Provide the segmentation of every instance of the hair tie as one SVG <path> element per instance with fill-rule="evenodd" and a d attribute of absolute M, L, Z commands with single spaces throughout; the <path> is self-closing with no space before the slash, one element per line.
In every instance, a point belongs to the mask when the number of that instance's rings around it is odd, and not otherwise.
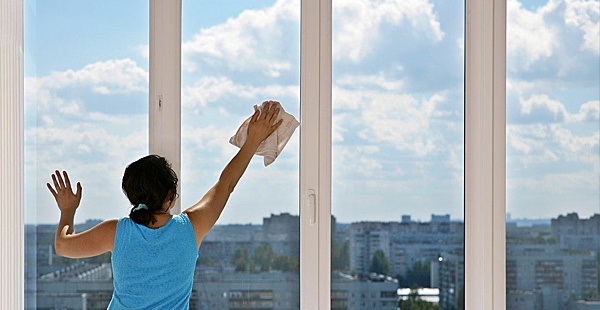
<path fill-rule="evenodd" d="M 148 210 L 148 209 L 147 205 L 146 205 L 142 203 L 138 204 L 132 211 L 133 212 L 143 209 Z"/>

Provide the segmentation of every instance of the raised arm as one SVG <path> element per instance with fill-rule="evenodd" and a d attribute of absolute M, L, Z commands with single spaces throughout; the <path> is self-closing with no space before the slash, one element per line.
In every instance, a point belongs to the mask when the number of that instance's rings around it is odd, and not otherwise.
<path fill-rule="evenodd" d="M 198 203 L 183 211 L 189 218 L 194 228 L 198 247 L 204 237 L 217 221 L 235 187 L 242 176 L 259 145 L 265 139 L 281 125 L 282 121 L 275 123 L 279 110 L 275 108 L 274 102 L 269 102 L 268 106 L 264 108 L 259 117 L 259 111 L 256 110 L 249 123 L 247 140 L 234 157 L 227 165 L 222 172 L 217 182 L 204 196 Z"/>

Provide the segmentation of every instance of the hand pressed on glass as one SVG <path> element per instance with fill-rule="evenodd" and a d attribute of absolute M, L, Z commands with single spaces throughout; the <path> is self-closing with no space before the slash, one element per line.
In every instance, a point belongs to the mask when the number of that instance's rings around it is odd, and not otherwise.
<path fill-rule="evenodd" d="M 63 178 L 58 170 L 51 176 L 55 187 L 53 188 L 50 183 L 46 183 L 48 188 L 54 197 L 56 202 L 58 206 L 61 211 L 75 211 L 78 207 L 80 203 L 82 194 L 82 187 L 80 183 L 81 182 L 77 182 L 77 188 L 76 193 L 73 193 L 70 180 L 66 171 L 63 171 L 64 179 Z"/>

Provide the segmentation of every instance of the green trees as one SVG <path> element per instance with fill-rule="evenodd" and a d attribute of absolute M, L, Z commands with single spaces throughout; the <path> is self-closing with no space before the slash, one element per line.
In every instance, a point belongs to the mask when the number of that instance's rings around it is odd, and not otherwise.
<path fill-rule="evenodd" d="M 419 287 L 430 287 L 430 264 L 427 262 L 416 261 L 408 271 L 407 271 L 405 276 L 398 276 L 399 284 L 402 287 L 411 287 L 416 284 Z"/>
<path fill-rule="evenodd" d="M 274 270 L 278 270 L 284 272 L 293 272 L 298 273 L 299 271 L 299 260 L 293 258 L 289 256 L 282 255 L 278 255 L 274 258 L 272 266 L 273 271 Z"/>
<path fill-rule="evenodd" d="M 284 255 L 277 255 L 269 244 L 264 244 L 255 248 L 253 255 L 250 255 L 249 249 L 236 249 L 230 261 L 235 267 L 235 272 L 248 272 L 252 273 L 263 272 L 267 272 L 272 270 L 276 270 L 286 272 L 299 272 L 299 259 L 297 258 Z"/>
<path fill-rule="evenodd" d="M 275 254 L 272 248 L 268 243 L 263 245 L 259 246 L 255 249 L 253 258 L 255 263 L 259 267 L 261 272 L 266 272 L 270 270 L 272 264 L 275 257 Z"/>
<path fill-rule="evenodd" d="M 399 309 L 402 310 L 444 310 L 439 305 L 419 299 L 412 299 L 408 298 L 410 299 L 403 300 L 399 302 Z"/>
<path fill-rule="evenodd" d="M 331 256 L 332 254 L 331 265 L 332 271 L 349 271 L 349 241 L 346 241 L 341 245 L 334 240 L 336 239 L 332 239 L 331 244 Z"/>
<path fill-rule="evenodd" d="M 383 250 L 377 250 L 374 254 L 370 262 L 369 268 L 369 272 L 373 272 L 379 274 L 388 275 L 390 271 L 390 263 Z"/>
<path fill-rule="evenodd" d="M 437 304 L 426 301 L 421 299 L 418 293 L 418 287 L 415 285 L 411 287 L 411 292 L 408 297 L 408 298 L 404 300 L 400 300 L 398 306 L 399 310 L 443 310 L 442 307 Z"/>
<path fill-rule="evenodd" d="M 255 265 L 250 256 L 248 249 L 241 249 L 237 248 L 234 253 L 231 260 L 235 267 L 235 272 L 256 272 Z"/>

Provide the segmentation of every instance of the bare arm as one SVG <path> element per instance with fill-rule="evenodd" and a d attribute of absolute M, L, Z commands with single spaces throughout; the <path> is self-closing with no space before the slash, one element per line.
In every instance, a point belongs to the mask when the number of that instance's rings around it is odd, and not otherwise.
<path fill-rule="evenodd" d="M 55 237 L 55 247 L 57 255 L 73 258 L 89 257 L 98 255 L 113 250 L 117 220 L 108 220 L 80 234 L 74 233 L 74 218 L 76 210 L 79 206 L 82 193 L 81 183 L 77 183 L 77 191 L 73 194 L 68 174 L 63 170 L 64 180 L 58 170 L 52 176 L 54 188 L 47 182 L 47 186 L 54 197 L 60 210 L 61 214 Z"/>
<path fill-rule="evenodd" d="M 194 228 L 198 247 L 203 238 L 214 225 L 218 219 L 235 187 L 245 171 L 260 143 L 265 139 L 281 125 L 282 121 L 274 123 L 280 110 L 274 108 L 274 104 L 269 104 L 263 111 L 260 116 L 257 110 L 250 120 L 248 131 L 248 137 L 244 144 L 233 158 L 224 169 L 217 182 L 204 196 L 200 201 L 183 212 L 189 217 Z"/>

